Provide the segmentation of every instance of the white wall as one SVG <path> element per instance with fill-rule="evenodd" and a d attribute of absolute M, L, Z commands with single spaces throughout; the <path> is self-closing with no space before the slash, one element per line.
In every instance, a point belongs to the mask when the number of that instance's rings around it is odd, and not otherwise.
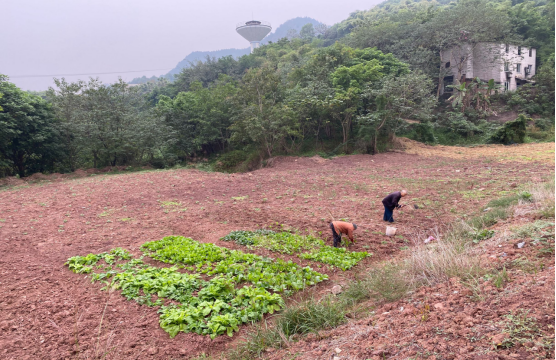
<path fill-rule="evenodd" d="M 492 79 L 503 85 L 507 81 L 509 81 L 509 91 L 517 90 L 516 76 L 518 79 L 529 80 L 536 72 L 535 64 L 536 60 L 536 49 L 530 49 L 526 47 L 521 47 L 521 54 L 519 54 L 520 47 L 513 45 L 506 46 L 505 44 L 485 43 L 479 43 L 472 49 L 469 47 L 465 49 L 458 48 L 449 50 L 442 53 L 444 63 L 443 66 L 450 61 L 450 66 L 447 76 L 452 75 L 456 78 L 458 70 L 455 63 L 459 61 L 454 56 L 460 57 L 465 56 L 466 58 L 462 73 L 468 78 L 478 77 L 485 82 Z M 526 75 L 524 70 L 531 65 L 531 72 Z M 509 72 L 507 73 L 504 68 L 506 61 L 509 65 Z M 521 65 L 518 73 L 518 64 Z"/>

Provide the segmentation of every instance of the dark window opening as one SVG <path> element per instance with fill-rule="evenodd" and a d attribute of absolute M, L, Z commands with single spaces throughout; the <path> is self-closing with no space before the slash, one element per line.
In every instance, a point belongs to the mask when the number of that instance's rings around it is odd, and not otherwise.
<path fill-rule="evenodd" d="M 448 86 L 453 84 L 454 80 L 454 76 L 447 76 L 443 78 L 444 87 L 444 91 L 445 93 L 449 93 L 453 92 L 453 89 L 449 87 Z"/>
<path fill-rule="evenodd" d="M 529 57 L 532 57 L 532 48 L 530 48 L 529 51 Z"/>
<path fill-rule="evenodd" d="M 516 71 L 517 73 L 521 73 L 521 64 L 517 64 L 516 67 Z"/>
<path fill-rule="evenodd" d="M 449 68 L 450 66 L 450 62 L 447 62 L 445 65 L 446 68 Z"/>
<path fill-rule="evenodd" d="M 518 50 L 518 55 L 521 55 L 522 53 L 521 47 L 519 45 Z"/>
<path fill-rule="evenodd" d="M 509 44 L 506 44 L 506 50 L 505 48 L 506 53 L 509 53 Z"/>

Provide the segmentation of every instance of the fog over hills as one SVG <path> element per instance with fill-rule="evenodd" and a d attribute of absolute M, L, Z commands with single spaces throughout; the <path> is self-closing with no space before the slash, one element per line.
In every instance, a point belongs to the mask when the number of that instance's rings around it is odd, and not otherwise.
<path fill-rule="evenodd" d="M 233 48 L 209 51 L 194 51 L 189 54 L 164 76 L 171 79 L 174 76 L 180 73 L 182 69 L 188 67 L 192 63 L 205 60 L 208 57 L 217 59 L 226 56 L 234 56 L 232 57 L 237 58 L 250 53 L 250 46 L 246 47 L 241 49 Z M 303 26 L 309 23 L 314 25 L 322 24 L 318 21 L 308 17 L 296 17 L 298 18 L 290 19 L 282 24 L 261 41 L 261 44 L 265 44 L 269 42 L 274 42 L 287 36 L 288 31 L 292 29 L 296 30 L 298 34 Z M 144 83 L 150 80 L 156 80 L 155 76 L 148 78 L 144 75 L 143 77 L 135 78 L 129 83 L 134 84 Z M 246 44 L 248 44 L 246 39 Z"/>

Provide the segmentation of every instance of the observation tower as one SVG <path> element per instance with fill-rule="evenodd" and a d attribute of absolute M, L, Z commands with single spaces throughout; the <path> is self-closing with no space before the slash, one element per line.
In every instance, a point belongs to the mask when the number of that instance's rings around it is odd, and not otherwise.
<path fill-rule="evenodd" d="M 251 46 L 251 54 L 254 49 L 260 46 L 260 42 L 272 29 L 272 28 L 269 22 L 254 20 L 249 21 L 240 23 L 236 25 L 236 31 L 243 37 L 250 42 Z"/>

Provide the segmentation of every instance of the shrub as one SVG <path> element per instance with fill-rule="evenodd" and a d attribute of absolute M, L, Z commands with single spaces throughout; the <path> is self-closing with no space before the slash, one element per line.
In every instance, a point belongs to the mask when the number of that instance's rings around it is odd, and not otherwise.
<path fill-rule="evenodd" d="M 517 143 L 523 143 L 525 139 L 527 122 L 531 119 L 525 117 L 522 113 L 516 120 L 510 121 L 506 123 L 501 127 L 490 137 L 490 141 L 494 143 L 498 143 L 507 145 Z"/>
<path fill-rule="evenodd" d="M 415 140 L 425 143 L 430 144 L 434 144 L 438 141 L 437 140 L 434 134 L 434 128 L 431 122 L 424 122 L 424 123 L 420 123 L 415 126 Z"/>
<path fill-rule="evenodd" d="M 223 154 L 219 157 L 217 163 L 216 161 L 215 170 L 219 171 L 228 172 L 233 172 L 237 166 L 246 160 L 247 155 L 244 151 L 238 150 L 233 150 L 233 151 Z"/>

